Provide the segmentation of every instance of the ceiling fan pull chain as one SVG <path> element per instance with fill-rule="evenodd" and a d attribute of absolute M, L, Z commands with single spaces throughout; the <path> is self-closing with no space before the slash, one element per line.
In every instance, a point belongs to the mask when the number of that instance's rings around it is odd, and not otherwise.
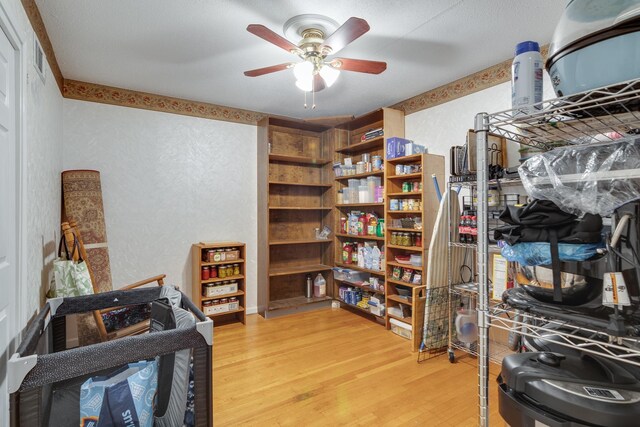
<path fill-rule="evenodd" d="M 304 91 L 304 108 L 306 109 L 308 108 L 307 103 L 307 93 L 308 92 Z"/>
<path fill-rule="evenodd" d="M 312 109 L 314 109 L 316 108 L 315 99 L 315 79 L 312 79 Z"/>

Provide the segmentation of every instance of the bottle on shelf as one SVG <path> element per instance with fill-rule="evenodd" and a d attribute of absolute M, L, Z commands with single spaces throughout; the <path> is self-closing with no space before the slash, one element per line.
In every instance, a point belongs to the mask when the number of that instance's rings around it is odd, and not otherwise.
<path fill-rule="evenodd" d="M 312 298 L 313 296 L 313 291 L 312 278 L 310 274 L 308 274 L 306 278 L 306 292 L 305 297 L 308 298 Z"/>
<path fill-rule="evenodd" d="M 325 297 L 326 295 L 326 281 L 322 275 L 319 272 L 314 281 L 314 297 L 318 298 Z"/>

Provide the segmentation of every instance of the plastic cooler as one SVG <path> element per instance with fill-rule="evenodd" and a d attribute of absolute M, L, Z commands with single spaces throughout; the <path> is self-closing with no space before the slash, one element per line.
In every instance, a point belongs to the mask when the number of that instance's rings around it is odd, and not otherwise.
<path fill-rule="evenodd" d="M 108 374 L 130 363 L 152 359 L 162 355 L 168 355 L 172 365 L 167 364 L 174 373 L 182 369 L 191 375 L 183 375 L 183 389 L 193 377 L 192 415 L 188 424 L 201 427 L 213 425 L 212 355 L 213 323 L 183 293 L 172 291 L 181 297 L 180 304 L 176 306 L 190 319 L 189 326 L 157 331 L 81 347 L 66 348 L 66 320 L 68 316 L 115 307 L 150 304 L 157 300 L 166 302 L 165 291 L 160 287 L 131 290 L 107 292 L 88 296 L 50 299 L 28 328 L 20 345 L 8 363 L 8 387 L 10 394 L 10 421 L 12 427 L 25 426 L 77 427 L 80 423 L 80 387 L 88 378 Z M 161 401 L 167 407 L 175 396 L 176 384 L 171 382 L 169 387 L 158 386 L 157 402 L 154 410 L 158 411 Z M 180 368 L 172 363 L 184 354 L 182 350 L 190 350 L 190 358 Z M 162 419 L 166 413 L 160 414 L 154 413 L 154 426 L 175 425 Z M 187 403 L 179 402 L 178 407 L 187 409 Z"/>

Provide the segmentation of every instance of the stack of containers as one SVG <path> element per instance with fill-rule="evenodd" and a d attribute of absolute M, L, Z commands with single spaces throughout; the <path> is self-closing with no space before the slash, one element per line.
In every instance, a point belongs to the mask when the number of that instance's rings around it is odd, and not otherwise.
<path fill-rule="evenodd" d="M 358 203 L 359 198 L 358 194 L 359 180 L 357 179 L 348 179 L 348 187 L 344 189 L 343 194 L 343 199 L 345 204 L 354 203 Z"/>

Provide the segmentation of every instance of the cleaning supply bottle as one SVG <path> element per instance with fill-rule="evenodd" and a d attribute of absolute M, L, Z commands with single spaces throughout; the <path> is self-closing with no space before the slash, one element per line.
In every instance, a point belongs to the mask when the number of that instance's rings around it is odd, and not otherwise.
<path fill-rule="evenodd" d="M 385 227 L 385 222 L 384 218 L 382 218 L 378 220 L 376 228 L 376 236 L 379 237 L 384 237 Z"/>
<path fill-rule="evenodd" d="M 323 276 L 319 273 L 316 277 L 314 281 L 314 297 L 318 298 L 325 297 L 326 295 L 326 282 Z"/>
<path fill-rule="evenodd" d="M 371 213 L 369 217 L 368 224 L 367 232 L 366 234 L 370 236 L 375 236 L 376 234 L 377 225 L 378 221 L 377 217 L 375 213 Z"/>
<path fill-rule="evenodd" d="M 539 43 L 532 41 L 525 41 L 517 44 L 515 52 L 515 56 L 512 65 L 512 108 L 519 111 L 514 115 L 522 115 L 531 114 L 534 110 L 532 105 L 542 102 L 543 90 L 543 62 L 541 57 Z"/>
<path fill-rule="evenodd" d="M 352 262 L 352 255 L 353 247 L 351 243 L 349 242 L 345 242 L 343 248 L 343 263 L 347 264 L 351 264 Z"/>

